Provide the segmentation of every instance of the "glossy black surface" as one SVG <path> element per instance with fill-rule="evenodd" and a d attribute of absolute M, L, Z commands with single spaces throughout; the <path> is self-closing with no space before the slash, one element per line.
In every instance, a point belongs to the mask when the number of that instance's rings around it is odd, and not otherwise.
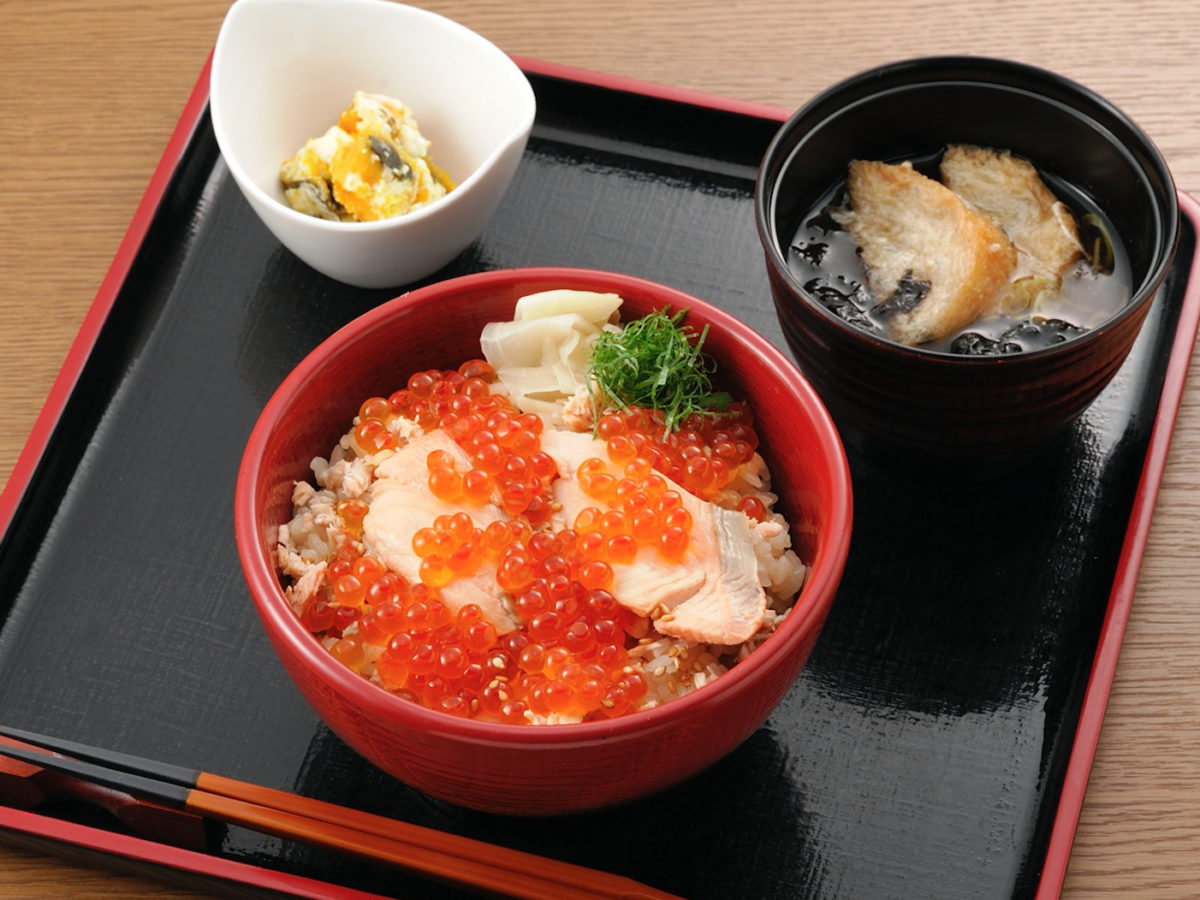
<path fill-rule="evenodd" d="M 226 174 L 205 116 L 15 521 L 0 547 L 0 718 L 4 723 L 261 783 L 625 874 L 692 900 L 731 898 L 1029 897 L 1034 890 L 1151 425 L 1196 238 L 1190 222 L 1173 271 L 1128 365 L 1070 433 L 1040 459 L 1002 478 L 972 483 L 852 454 L 857 526 L 843 586 L 811 661 L 777 713 L 734 754 L 680 788 L 624 808 L 559 820 L 517 820 L 465 811 L 428 798 L 370 768 L 323 728 L 289 682 L 265 642 L 238 567 L 230 518 L 235 472 L 244 441 L 263 403 L 291 367 L 334 328 L 399 291 L 362 291 L 331 282 L 299 263 L 260 226 Z M 489 268 L 547 264 L 603 267 L 654 278 L 730 309 L 782 347 L 753 222 L 754 167 L 778 123 L 538 77 L 539 122 L 513 188 L 483 236 L 438 278 Z M 457 898 L 455 891 L 233 828 L 214 851 L 236 859 L 409 900 Z M 47 812 L 116 827 L 91 813 L 63 808 Z"/>

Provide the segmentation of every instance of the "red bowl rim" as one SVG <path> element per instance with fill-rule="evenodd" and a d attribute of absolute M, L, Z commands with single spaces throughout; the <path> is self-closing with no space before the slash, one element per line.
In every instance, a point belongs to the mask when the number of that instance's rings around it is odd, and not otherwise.
<path fill-rule="evenodd" d="M 727 313 L 687 293 L 635 276 L 600 270 L 565 267 L 528 267 L 496 270 L 449 279 L 404 293 L 360 315 L 320 343 L 288 374 L 265 405 L 249 437 L 238 470 L 234 504 L 234 523 L 239 557 L 250 592 L 265 627 L 288 642 L 298 659 L 341 695 L 350 698 L 368 720 L 384 719 L 427 734 L 468 739 L 477 744 L 543 746 L 587 743 L 669 726 L 695 708 L 703 710 L 718 703 L 729 693 L 750 690 L 779 654 L 755 652 L 710 684 L 663 705 L 607 720 L 536 727 L 464 719 L 430 710 L 392 695 L 341 665 L 303 627 L 286 602 L 270 555 L 264 551 L 258 530 L 257 465 L 275 420 L 293 394 L 315 374 L 332 348 L 368 330 L 399 308 L 456 293 L 460 289 L 510 285 L 513 281 L 546 286 L 573 286 L 643 295 L 651 292 L 671 307 L 691 309 L 718 330 L 733 333 L 795 394 L 811 416 L 833 497 L 842 499 L 829 510 L 828 543 L 812 562 L 798 601 L 766 644 L 779 645 L 799 641 L 824 619 L 840 581 L 849 547 L 852 521 L 852 491 L 848 464 L 839 434 L 817 393 L 787 357 L 757 332 Z"/>

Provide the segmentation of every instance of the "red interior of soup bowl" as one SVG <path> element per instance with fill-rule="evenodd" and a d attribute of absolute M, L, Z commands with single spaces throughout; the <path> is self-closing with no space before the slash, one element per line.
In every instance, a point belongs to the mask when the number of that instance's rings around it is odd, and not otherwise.
<path fill-rule="evenodd" d="M 539 268 L 495 271 L 437 283 L 392 300 L 354 320 L 321 344 L 287 377 L 265 407 L 249 439 L 239 471 L 235 502 L 235 527 L 241 564 L 261 621 L 285 669 L 315 710 L 343 740 L 384 771 L 434 796 L 468 807 L 509 814 L 554 814 L 612 805 L 677 783 L 721 758 L 752 733 L 782 698 L 810 654 L 833 600 L 849 548 L 852 514 L 850 477 L 839 435 L 817 396 L 792 363 L 765 339 L 725 313 L 689 295 L 635 277 L 581 269 Z M 324 456 L 349 426 L 364 398 L 393 393 L 416 370 L 453 367 L 480 354 L 478 335 L 486 322 L 510 319 L 518 297 L 554 287 L 618 292 L 623 298 L 622 317 L 628 319 L 665 307 L 689 309 L 688 323 L 711 326 L 704 347 L 719 361 L 721 380 L 750 403 L 781 509 L 791 522 L 794 546 L 810 572 L 794 608 L 759 650 L 709 685 L 659 707 L 606 721 L 547 726 L 508 725 L 458 718 L 402 700 L 340 665 L 300 623 L 284 599 L 274 553 L 277 527 L 291 518 L 292 484 L 309 478 L 312 457 Z"/>

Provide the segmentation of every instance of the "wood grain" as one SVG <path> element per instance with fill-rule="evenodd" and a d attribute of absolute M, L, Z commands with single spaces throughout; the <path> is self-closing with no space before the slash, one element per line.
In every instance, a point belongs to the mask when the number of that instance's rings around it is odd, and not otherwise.
<path fill-rule="evenodd" d="M 514 54 L 791 108 L 830 83 L 876 63 L 933 52 L 1004 56 L 1047 67 L 1090 85 L 1131 114 L 1161 147 L 1182 190 L 1200 195 L 1200 68 L 1193 42 L 1200 29 L 1200 6 L 1175 0 L 997 1 L 982 5 L 952 0 L 859 0 L 786 6 L 762 0 L 731 4 L 714 0 L 611 0 L 603 4 L 571 4 L 555 0 L 431 0 L 423 5 L 468 25 Z M 212 45 L 228 4 L 222 0 L 106 0 L 3 0 L 0 4 L 0 138 L 6 173 L 0 204 L 0 477 L 7 478 Z M 1200 571 L 1194 561 L 1200 526 L 1200 367 L 1192 366 L 1063 893 L 1064 898 L 1133 897 L 1154 899 L 1196 897 L 1200 875 L 1200 766 Z M 17 900 L 57 898 L 192 898 L 195 893 L 0 846 L 0 896 Z"/>

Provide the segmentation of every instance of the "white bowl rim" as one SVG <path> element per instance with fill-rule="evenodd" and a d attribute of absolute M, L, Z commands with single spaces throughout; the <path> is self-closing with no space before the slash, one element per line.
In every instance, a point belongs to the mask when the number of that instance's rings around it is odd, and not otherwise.
<path fill-rule="evenodd" d="M 535 118 L 536 102 L 532 87 L 513 58 L 486 38 L 464 25 L 438 13 L 415 6 L 383 0 L 320 0 L 317 6 L 378 9 L 383 15 L 405 14 L 424 19 L 479 44 L 499 60 L 509 64 L 523 86 L 520 97 L 524 102 L 521 117 L 510 131 L 454 190 L 435 202 L 399 216 L 364 222 L 357 221 L 347 222 L 327 220 L 299 212 L 265 190 L 249 174 L 235 155 L 225 151 L 230 144 L 225 123 L 220 113 L 222 84 L 220 76 L 227 51 L 227 29 L 236 23 L 238 11 L 245 8 L 277 6 L 314 6 L 313 0 L 235 0 L 226 14 L 214 46 L 210 71 L 209 105 L 211 122 L 223 160 L 239 185 L 259 202 L 276 209 L 279 215 L 320 231 L 343 234 L 352 229 L 366 232 L 412 227 L 442 210 L 466 202 L 462 198 L 484 179 L 502 156 L 514 145 L 527 139 Z"/>

